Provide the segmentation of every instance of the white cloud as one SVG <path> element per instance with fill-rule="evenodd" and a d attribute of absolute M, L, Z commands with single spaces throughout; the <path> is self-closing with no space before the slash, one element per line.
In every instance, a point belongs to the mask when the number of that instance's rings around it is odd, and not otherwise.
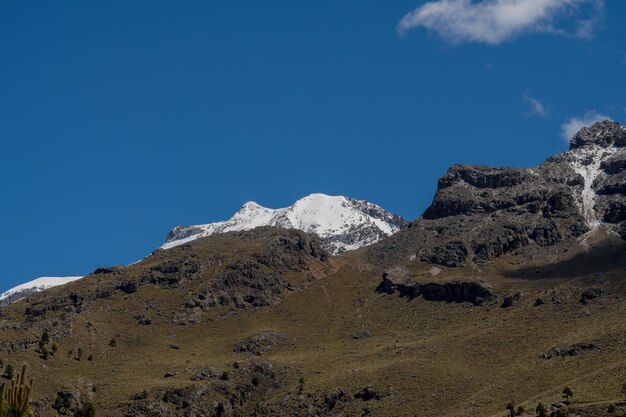
<path fill-rule="evenodd" d="M 528 103 L 530 106 L 530 110 L 524 114 L 534 116 L 538 116 L 542 118 L 548 118 L 550 115 L 550 109 L 543 104 L 540 100 L 534 97 L 525 94 L 523 97 L 524 102 Z"/>
<path fill-rule="evenodd" d="M 492 44 L 498 44 L 524 33 L 532 32 L 555 33 L 567 35 L 566 31 L 556 26 L 558 18 L 574 19 L 578 28 L 570 35 L 582 38 L 588 38 L 592 36 L 595 25 L 600 18 L 604 9 L 604 0 L 482 0 L 478 1 L 468 0 L 435 0 L 426 3 L 404 16 L 400 21 L 397 28 L 399 34 L 403 35 L 411 29 L 422 27 L 428 29 L 448 41 L 454 43 L 472 42 Z M 588 15 L 584 19 L 578 18 L 583 9 Z"/>
<path fill-rule="evenodd" d="M 608 120 L 612 119 L 608 116 L 597 113 L 595 110 L 587 112 L 583 117 L 575 117 L 570 119 L 561 125 L 561 135 L 563 139 L 569 142 L 578 131 L 584 127 L 588 127 L 597 122 Z"/>

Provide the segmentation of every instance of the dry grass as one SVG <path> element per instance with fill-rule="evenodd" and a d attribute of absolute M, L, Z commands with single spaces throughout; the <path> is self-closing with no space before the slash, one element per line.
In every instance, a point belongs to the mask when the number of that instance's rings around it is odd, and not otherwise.
<path fill-rule="evenodd" d="M 425 301 L 375 293 L 382 272 L 374 265 L 367 265 L 357 253 L 333 261 L 334 273 L 317 264 L 316 281 L 306 282 L 296 275 L 289 277 L 295 284 L 307 287 L 270 307 L 238 311 L 224 307 L 214 308 L 196 325 L 178 326 L 171 323 L 172 312 L 178 310 L 186 298 L 183 291 L 149 285 L 140 287 L 137 293 L 97 301 L 72 320 L 72 334 L 57 342 L 60 351 L 45 362 L 33 351 L 0 354 L 5 363 L 27 363 L 36 382 L 34 395 L 38 400 L 53 399 L 57 389 L 70 387 L 92 396 L 101 416 L 116 415 L 117 404 L 129 401 L 135 393 L 160 387 L 187 386 L 192 369 L 212 367 L 218 370 L 228 369 L 231 362 L 246 360 L 246 355 L 232 352 L 234 344 L 255 332 L 269 330 L 284 333 L 288 339 L 265 357 L 279 368 L 287 366 L 286 388 L 275 391 L 267 401 L 279 401 L 285 390 L 295 390 L 299 377 L 304 376 L 306 392 L 325 392 L 338 387 L 352 393 L 367 385 L 392 394 L 370 404 L 374 416 L 464 417 L 504 415 L 504 407 L 510 399 L 531 409 L 539 402 L 557 401 L 564 386 L 573 387 L 576 403 L 616 402 L 626 374 L 626 307 L 625 268 L 607 268 L 600 280 L 607 294 L 585 306 L 579 302 L 580 293 L 594 280 L 587 257 L 547 268 L 540 280 L 530 267 L 524 274 L 514 274 L 513 259 L 504 259 L 486 269 L 443 270 L 435 279 L 478 276 L 491 282 L 500 295 L 520 290 L 523 299 L 507 310 L 494 303 L 484 306 Z M 214 254 L 235 258 L 260 248 L 255 242 L 237 243 L 227 239 L 209 239 L 195 242 L 193 248 L 200 258 Z M 539 356 L 551 346 L 594 341 L 600 348 L 572 357 L 545 360 Z M 534 299 L 556 288 L 565 298 L 562 303 L 533 307 Z M 27 302 L 7 308 L 5 322 L 20 322 Z M 35 330 L 14 330 L 4 324 L 0 340 L 13 340 Z M 151 258 L 126 270 L 125 276 L 133 277 L 158 260 Z M 66 357 L 68 350 L 82 347 L 83 359 L 79 361 Z M 352 401 L 345 410 L 348 415 L 359 415 L 362 404 Z M 413 274 L 424 279 L 431 275 L 426 267 L 413 266 Z M 152 318 L 152 325 L 140 326 L 134 316 L 144 314 Z M 74 289 L 98 285 L 96 279 L 72 284 Z M 355 333 L 368 330 L 372 337 L 353 339 Z M 109 340 L 116 339 L 117 347 L 109 347 Z M 168 371 L 177 374 L 172 378 L 163 377 Z M 162 256 L 178 256 L 174 251 Z M 85 360 L 90 353 L 94 361 Z"/>

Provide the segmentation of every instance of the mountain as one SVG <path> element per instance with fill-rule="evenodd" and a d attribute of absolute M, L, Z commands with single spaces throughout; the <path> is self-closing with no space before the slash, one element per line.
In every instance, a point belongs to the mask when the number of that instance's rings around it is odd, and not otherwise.
<path fill-rule="evenodd" d="M 178 226 L 170 231 L 161 249 L 169 249 L 210 235 L 235 231 L 243 231 L 262 226 L 272 226 L 315 233 L 320 236 L 323 248 L 335 254 L 359 248 L 373 243 L 400 230 L 407 225 L 402 217 L 388 212 L 373 203 L 341 196 L 330 196 L 322 194 L 312 194 L 299 200 L 289 207 L 280 209 L 271 209 L 263 207 L 254 202 L 248 202 L 230 219 L 222 222 L 192 226 Z M 80 278 L 76 277 L 57 278 L 45 277 L 18 286 L 0 295 L 0 306 L 17 301 L 33 293 Z"/>
<path fill-rule="evenodd" d="M 289 207 L 277 209 L 266 208 L 254 202 L 248 202 L 232 217 L 225 221 L 201 225 L 176 227 L 169 232 L 166 241 L 160 248 L 167 249 L 204 237 L 219 233 L 248 230 L 261 226 L 271 226 L 296 229 L 317 234 L 321 239 L 323 247 L 334 254 L 356 249 L 376 242 L 402 229 L 407 224 L 402 217 L 388 212 L 373 203 L 341 196 L 330 196 L 322 194 L 312 194 L 297 201 Z"/>
<path fill-rule="evenodd" d="M 497 258 L 512 254 L 535 260 L 548 260 L 567 251 L 612 237 L 626 238 L 626 128 L 614 122 L 605 121 L 583 129 L 573 137 L 568 151 L 549 158 L 541 165 L 531 168 L 496 168 L 484 166 L 454 165 L 439 179 L 437 190 L 432 203 L 418 219 L 410 223 L 407 229 L 386 240 L 383 245 L 371 249 L 372 256 L 380 258 L 386 256 L 395 259 L 412 256 L 423 262 L 448 267 L 487 264 Z M 384 246 L 396 248 L 385 251 Z"/>
<path fill-rule="evenodd" d="M 317 234 L 289 227 L 262 226 L 249 230 L 220 232 L 154 253 L 130 266 L 98 268 L 85 279 L 29 296 L 23 301 L 0 308 L 0 355 L 4 366 L 26 364 L 35 383 L 33 416 L 79 416 L 93 403 L 99 415 L 114 417 L 165 417 L 410 416 L 435 417 L 502 416 L 509 401 L 531 413 L 540 401 L 548 406 L 548 415 L 576 415 L 580 417 L 610 417 L 626 405 L 620 392 L 626 372 L 626 296 L 625 171 L 625 127 L 606 121 L 581 130 L 573 139 L 569 149 L 532 168 L 454 165 L 441 177 L 431 205 L 405 228 L 361 249 L 332 255 Z M 562 401 L 565 386 L 575 393 L 568 405 Z"/>
<path fill-rule="evenodd" d="M 67 277 L 41 277 L 26 283 L 19 285 L 0 294 L 0 306 L 7 305 L 25 298 L 35 293 L 72 282 L 81 278 L 80 276 L 71 276 Z"/>

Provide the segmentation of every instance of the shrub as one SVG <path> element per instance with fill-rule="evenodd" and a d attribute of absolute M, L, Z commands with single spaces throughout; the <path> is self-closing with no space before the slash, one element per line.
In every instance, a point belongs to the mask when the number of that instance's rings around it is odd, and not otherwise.
<path fill-rule="evenodd" d="M 613 414 L 611 413 L 615 413 L 616 409 L 615 405 L 611 404 L 608 407 L 607 412 Z"/>
<path fill-rule="evenodd" d="M 547 410 L 546 406 L 542 403 L 540 401 L 536 407 L 535 412 L 536 410 L 536 415 L 539 417 L 547 417 Z"/>
<path fill-rule="evenodd" d="M 569 400 L 574 394 L 573 390 L 569 387 L 565 387 L 562 393 L 565 400 L 565 401 L 569 403 Z"/>
<path fill-rule="evenodd" d="M 14 375 L 14 369 L 12 365 L 11 364 L 7 364 L 4 375 L 4 378 L 9 379 L 13 379 Z"/>
<path fill-rule="evenodd" d="M 77 410 L 74 414 L 75 417 L 95 417 L 95 407 L 91 402 L 87 401 L 83 404 L 83 405 L 81 409 Z"/>
<path fill-rule="evenodd" d="M 510 417 L 515 417 L 516 413 L 515 405 L 513 401 L 510 401 L 506 406 L 506 410 L 507 410 Z"/>
<path fill-rule="evenodd" d="M 304 377 L 300 377 L 300 378 L 298 382 L 298 393 L 301 394 L 303 393 L 304 389 L 305 380 Z"/>
<path fill-rule="evenodd" d="M 225 381 L 226 381 L 230 380 L 230 376 L 228 372 L 226 371 L 224 371 L 221 375 L 219 379 Z"/>
<path fill-rule="evenodd" d="M 115 346 L 116 348 L 117 344 L 116 339 L 111 339 L 110 343 L 109 341 L 109 346 L 114 348 Z"/>

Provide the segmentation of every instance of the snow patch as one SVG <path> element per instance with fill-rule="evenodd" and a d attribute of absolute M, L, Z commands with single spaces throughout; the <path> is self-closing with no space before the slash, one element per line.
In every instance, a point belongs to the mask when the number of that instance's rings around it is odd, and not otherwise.
<path fill-rule="evenodd" d="M 0 294 L 0 303 L 11 298 L 17 298 L 9 302 L 14 302 L 20 300 L 19 294 L 23 292 L 24 297 L 33 293 L 43 291 L 50 288 L 66 284 L 77 280 L 83 278 L 83 276 L 70 276 L 66 277 L 41 277 L 17 286 Z"/>
<path fill-rule="evenodd" d="M 584 182 L 580 197 L 579 205 L 583 216 L 590 230 L 583 237 L 583 241 L 600 227 L 602 223 L 600 214 L 595 210 L 597 195 L 593 187 L 594 182 L 599 178 L 605 174 L 600 168 L 603 161 L 607 159 L 618 150 L 614 148 L 605 148 L 595 145 L 576 149 L 569 152 L 573 157 L 571 164 L 575 172 L 579 174 L 583 177 Z"/>

